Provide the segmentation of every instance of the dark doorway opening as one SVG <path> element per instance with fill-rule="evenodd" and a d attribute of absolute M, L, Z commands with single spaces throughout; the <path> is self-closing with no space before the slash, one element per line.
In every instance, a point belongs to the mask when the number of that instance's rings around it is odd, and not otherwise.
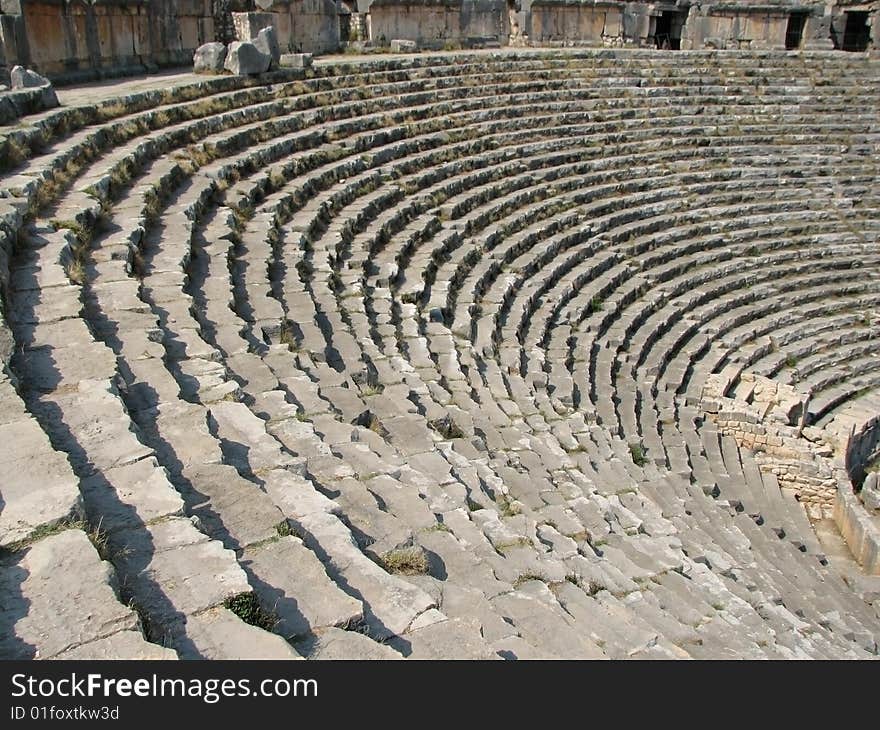
<path fill-rule="evenodd" d="M 786 33 L 785 46 L 787 50 L 791 50 L 800 48 L 803 38 L 803 34 L 807 19 L 810 14 L 803 12 L 797 12 L 789 15 Z"/>
<path fill-rule="evenodd" d="M 655 44 L 658 49 L 680 50 L 681 36 L 683 27 L 687 16 L 687 12 L 663 10 L 660 15 L 655 18 L 655 29 L 654 36 Z"/>
<path fill-rule="evenodd" d="M 339 26 L 339 39 L 341 43 L 347 43 L 355 39 L 352 36 L 352 32 L 351 13 L 340 13 L 337 15 Z"/>
<path fill-rule="evenodd" d="M 869 40 L 868 13 L 860 11 L 845 12 L 846 18 L 842 48 L 845 51 L 850 51 L 861 52 L 867 49 Z"/>

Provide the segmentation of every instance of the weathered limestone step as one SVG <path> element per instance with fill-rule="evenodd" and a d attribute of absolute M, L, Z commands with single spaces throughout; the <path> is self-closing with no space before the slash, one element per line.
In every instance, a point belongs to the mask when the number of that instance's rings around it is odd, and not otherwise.
<path fill-rule="evenodd" d="M 169 481 L 167 473 L 152 456 L 129 464 L 104 470 L 82 479 L 80 483 L 86 514 L 91 524 L 99 525 L 102 531 L 108 532 L 147 525 L 167 517 L 181 517 L 184 511 L 184 501 Z"/>
<path fill-rule="evenodd" d="M 481 634 L 479 622 L 472 619 L 453 618 L 447 619 L 439 611 L 434 610 L 428 612 L 414 622 L 413 626 L 404 636 L 399 639 L 399 643 L 407 646 L 406 658 L 415 659 L 499 660 L 501 658 L 485 640 Z"/>
<path fill-rule="evenodd" d="M 145 641 L 141 633 L 137 613 L 118 601 L 116 576 L 111 565 L 101 560 L 85 533 L 77 529 L 68 529 L 40 540 L 21 552 L 3 557 L 0 561 L 0 595 L 0 654 L 6 659 L 99 658 L 160 659 L 177 658 L 173 651 Z"/>
<path fill-rule="evenodd" d="M 587 636 L 579 632 L 569 616 L 561 607 L 546 584 L 537 580 L 530 580 L 513 593 L 503 594 L 492 599 L 493 608 L 515 627 L 521 638 L 538 651 L 538 655 L 544 652 L 558 658 L 601 659 L 607 658 L 604 652 Z M 504 641 L 493 645 L 504 657 Z M 512 652 L 517 655 L 515 647 Z"/>
<path fill-rule="evenodd" d="M 334 660 L 388 660 L 400 659 L 404 657 L 391 647 L 373 640 L 369 637 L 355 631 L 347 631 L 337 628 L 328 628 L 320 633 L 317 637 L 311 637 L 298 645 L 299 649 L 311 659 Z"/>
<path fill-rule="evenodd" d="M 9 380 L 4 378 L 0 382 L 0 440 L 3 444 L 2 466 L 3 476 L 0 482 L 0 499 L 2 503 L 0 514 L 0 546 L 5 548 L 32 535 L 35 531 L 48 528 L 63 521 L 74 520 L 82 513 L 81 497 L 77 480 L 65 456 L 52 448 L 48 438 L 35 419 L 29 417 Z"/>
<path fill-rule="evenodd" d="M 47 424 L 56 446 L 67 452 L 75 469 L 87 472 L 91 469 L 107 469 L 132 463 L 153 455 L 152 451 L 138 440 L 131 421 L 118 397 L 116 387 L 112 382 L 104 380 L 82 380 L 70 389 L 36 396 L 33 405 L 34 413 Z"/>
<path fill-rule="evenodd" d="M 320 65 L 302 87 L 256 84 L 227 95 L 149 109 L 146 102 L 196 99 L 157 91 L 133 100 L 140 111 L 77 133 L 27 162 L 26 173 L 0 181 L 21 202 L 59 196 L 58 232 L 32 226 L 21 239 L 11 274 L 15 364 L 29 408 L 81 478 L 86 515 L 108 533 L 126 596 L 145 603 L 150 636 L 190 657 L 584 657 L 851 657 L 871 650 L 872 611 L 814 560 L 736 512 L 738 502 L 776 527 L 790 518 L 767 494 L 753 463 L 703 446 L 694 416 L 679 410 L 676 392 L 696 401 L 707 375 L 768 353 L 773 333 L 848 307 L 874 309 L 876 208 L 873 107 L 845 114 L 848 94 L 877 92 L 862 63 L 771 54 L 555 51 L 485 57 L 465 54 Z M 830 407 L 864 384 L 870 355 L 834 359 L 825 338 L 812 334 L 797 349 L 817 341 L 836 370 L 807 382 L 829 386 L 818 405 Z M 124 230 L 93 239 L 83 288 L 72 285 L 64 269 L 84 227 L 98 221 L 98 200 L 82 193 L 87 186 L 108 206 L 101 216 Z M 394 575 L 379 567 L 385 550 L 411 544 L 426 551 L 427 574 Z M 244 593 L 278 618 L 274 633 L 243 623 L 226 604 Z M 45 453 L 23 407 L 5 412 L 0 396 L 0 434 L 10 424 L 26 449 Z M 62 123 L 46 122 L 15 137 L 52 144 Z M 450 415 L 464 436 L 450 437 L 434 425 Z M 73 190 L 48 184 L 60 173 L 73 175 Z M 1 233 L 11 242 L 22 220 L 12 217 Z M 482 83 L 480 96 L 463 94 L 475 77 Z M 91 643 L 98 654 L 112 651 L 103 639 Z"/>
<path fill-rule="evenodd" d="M 352 594 L 363 601 L 366 621 L 374 638 L 380 639 L 403 633 L 417 617 L 429 609 L 435 607 L 435 602 L 428 594 L 398 577 L 388 573 L 363 554 L 354 541 L 350 532 L 336 516 L 325 512 L 315 512 L 297 517 L 296 523 L 304 535 L 304 542 L 323 562 L 329 574 L 338 584 L 346 586 Z"/>
<path fill-rule="evenodd" d="M 141 529 L 120 530 L 108 535 L 108 543 L 125 591 L 130 594 L 134 603 L 150 621 L 148 632 L 159 642 L 165 641 L 171 645 L 183 645 L 191 639 L 197 648 L 199 643 L 187 633 L 187 617 L 224 605 L 224 601 L 251 590 L 245 574 L 236 561 L 234 553 L 198 531 L 188 519 L 172 517 L 151 526 L 149 531 Z"/>
<path fill-rule="evenodd" d="M 257 484 L 242 477 L 234 467 L 226 464 L 206 464 L 187 467 L 182 472 L 182 477 L 185 482 L 180 489 L 187 506 L 187 512 L 197 519 L 199 528 L 228 547 L 237 550 L 278 536 L 278 527 L 284 520 L 284 515 L 271 499 Z"/>
<path fill-rule="evenodd" d="M 561 606 L 580 624 L 586 628 L 590 637 L 610 657 L 615 659 L 648 656 L 665 656 L 669 658 L 675 658 L 680 651 L 657 632 L 646 625 L 634 614 L 624 609 L 617 610 L 589 596 L 579 587 L 567 582 L 554 590 Z"/>
<path fill-rule="evenodd" d="M 279 468 L 300 469 L 301 462 L 284 451 L 276 440 L 266 432 L 265 422 L 259 418 L 243 403 L 221 402 L 210 405 L 210 418 L 212 429 L 223 444 L 227 462 L 232 464 L 243 474 L 258 475 L 264 471 Z"/>
<path fill-rule="evenodd" d="M 215 659 L 226 660 L 249 659 L 301 659 L 296 650 L 280 637 L 259 628 L 245 624 L 234 614 L 224 607 L 215 607 L 190 617 L 186 621 L 185 636 L 178 641 L 180 659 Z"/>
<path fill-rule="evenodd" d="M 359 622 L 364 616 L 361 602 L 341 591 L 327 575 L 324 567 L 312 551 L 308 550 L 297 537 L 285 536 L 262 544 L 252 545 L 243 551 L 240 562 L 250 575 L 254 590 L 264 606 L 279 618 L 274 631 L 293 643 L 310 633 L 318 633 L 329 627 L 345 628 Z"/>

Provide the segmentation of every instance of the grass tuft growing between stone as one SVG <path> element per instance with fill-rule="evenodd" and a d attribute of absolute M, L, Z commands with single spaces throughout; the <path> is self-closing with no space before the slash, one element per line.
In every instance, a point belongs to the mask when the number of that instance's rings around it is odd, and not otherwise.
<path fill-rule="evenodd" d="M 404 575 L 419 575 L 428 573 L 428 563 L 426 554 L 419 546 L 392 549 L 383 554 L 380 559 L 383 567 L 389 572 Z"/>
<path fill-rule="evenodd" d="M 238 594 L 224 600 L 224 606 L 238 616 L 241 620 L 250 625 L 269 631 L 273 630 L 278 621 L 277 617 L 263 609 L 254 593 L 250 592 Z"/>
<path fill-rule="evenodd" d="M 643 446 L 639 443 L 630 443 L 629 446 L 630 455 L 635 465 L 641 467 L 647 464 L 648 460 Z"/>

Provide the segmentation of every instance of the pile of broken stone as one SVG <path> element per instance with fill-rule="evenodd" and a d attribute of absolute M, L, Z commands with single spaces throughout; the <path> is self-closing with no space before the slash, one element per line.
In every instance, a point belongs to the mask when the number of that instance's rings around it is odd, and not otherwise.
<path fill-rule="evenodd" d="M 194 69 L 195 73 L 216 74 L 227 72 L 237 75 L 257 75 L 280 67 L 305 68 L 311 65 L 312 59 L 311 54 L 295 53 L 281 54 L 280 48 L 275 30 L 271 25 L 259 31 L 256 37 L 251 40 L 241 40 L 232 42 L 228 46 L 219 42 L 213 42 L 202 45 L 194 52 Z"/>

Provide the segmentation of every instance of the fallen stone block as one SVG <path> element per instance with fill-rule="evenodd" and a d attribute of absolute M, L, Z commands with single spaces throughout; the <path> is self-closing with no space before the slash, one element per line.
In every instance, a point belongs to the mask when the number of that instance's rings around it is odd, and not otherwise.
<path fill-rule="evenodd" d="M 195 52 L 193 59 L 195 73 L 218 74 L 224 72 L 224 65 L 227 55 L 227 50 L 224 44 L 217 42 L 212 42 L 201 45 Z"/>
<path fill-rule="evenodd" d="M 256 38 L 253 42 L 257 49 L 271 58 L 270 68 L 275 68 L 278 66 L 281 56 L 280 48 L 274 27 L 269 26 L 260 30 Z"/>
<path fill-rule="evenodd" d="M 225 69 L 236 75 L 257 75 L 268 71 L 272 61 L 271 56 L 263 53 L 251 42 L 233 42 L 229 46 L 224 64 Z"/>
<path fill-rule="evenodd" d="M 313 56 L 309 53 L 287 53 L 280 56 L 279 65 L 283 68 L 308 68 L 312 66 Z"/>
<path fill-rule="evenodd" d="M 32 88 L 38 88 L 46 86 L 51 86 L 51 82 L 45 77 L 29 69 L 18 65 L 13 67 L 10 73 L 11 86 L 13 90 Z"/>
<path fill-rule="evenodd" d="M 396 53 L 412 53 L 418 50 L 416 42 L 414 41 L 402 39 L 393 39 L 391 42 L 391 52 Z"/>

